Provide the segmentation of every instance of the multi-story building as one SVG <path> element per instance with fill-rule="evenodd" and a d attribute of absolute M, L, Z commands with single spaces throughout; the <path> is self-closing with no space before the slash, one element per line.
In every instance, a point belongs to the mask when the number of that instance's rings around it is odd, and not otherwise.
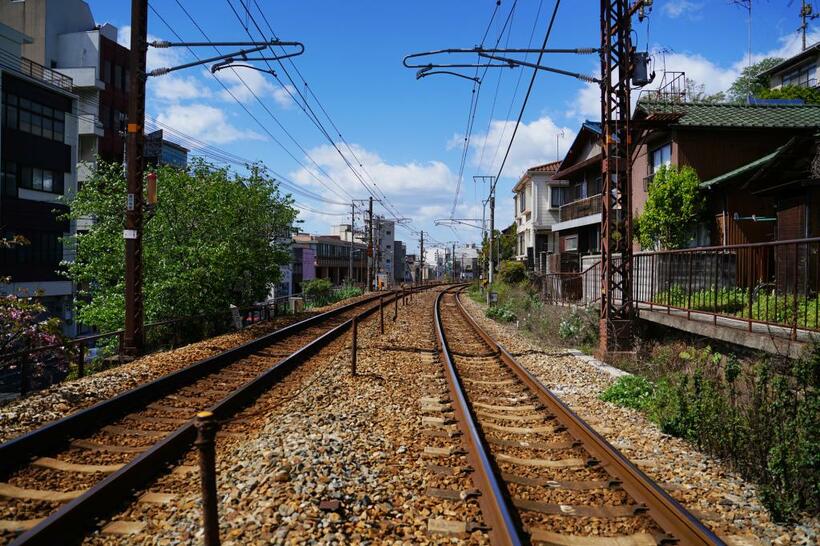
<path fill-rule="evenodd" d="M 395 229 L 395 223 L 380 216 L 374 216 L 374 233 L 375 275 L 377 279 L 381 279 L 383 285 L 389 286 L 393 285 L 395 259 L 394 261 Z"/>
<path fill-rule="evenodd" d="M 529 268 L 545 269 L 546 256 L 555 252 L 556 242 L 552 226 L 558 222 L 558 207 L 562 188 L 566 186 L 566 181 L 555 179 L 554 176 L 561 162 L 556 161 L 528 169 L 513 188 L 514 198 L 514 221 L 516 228 L 516 259 L 527 262 Z"/>
<path fill-rule="evenodd" d="M 353 282 L 360 283 L 365 281 L 367 265 L 366 254 L 367 246 L 361 243 L 345 241 L 337 235 L 313 235 L 305 233 L 300 233 L 293 236 L 293 246 L 294 257 L 293 280 L 294 290 L 298 289 L 298 285 L 304 280 L 309 280 L 313 278 L 322 278 L 330 280 L 333 284 L 338 285 L 342 284 L 350 278 L 349 273 L 351 265 L 351 249 L 352 255 Z"/>
<path fill-rule="evenodd" d="M 108 161 L 122 162 L 124 154 L 124 139 L 122 135 L 127 109 L 130 77 L 129 70 L 129 50 L 117 43 L 117 28 L 109 24 L 97 25 L 88 4 L 82 0 L 27 0 L 0 3 L 0 21 L 33 38 L 32 44 L 23 45 L 22 56 L 72 78 L 75 93 L 79 96 L 78 157 L 82 164 L 78 170 L 79 185 L 89 176 L 89 169 L 97 156 Z"/>
<path fill-rule="evenodd" d="M 552 179 L 562 181 L 551 186 L 549 208 L 557 211 L 557 222 L 552 224 L 554 254 L 547 259 L 547 268 L 549 272 L 564 271 L 579 271 L 582 255 L 599 253 L 600 247 L 601 201 L 601 149 L 600 144 L 601 130 L 600 123 L 585 121 Z"/>
<path fill-rule="evenodd" d="M 404 282 L 406 278 L 406 264 L 405 260 L 406 250 L 406 246 L 404 242 L 396 240 L 394 246 L 393 258 L 394 266 L 394 279 L 397 284 Z"/>
<path fill-rule="evenodd" d="M 0 285 L 2 292 L 36 295 L 52 315 L 63 318 L 65 334 L 77 333 L 72 304 L 73 284 L 58 273 L 60 261 L 73 259 L 71 248 L 62 241 L 74 233 L 76 226 L 63 217 L 69 212 L 62 200 L 76 193 L 78 96 L 73 93 L 72 79 L 23 56 L 24 47 L 34 44 L 32 38 L 0 22 L 0 111 L 2 115 L 2 131 L 0 135 L 0 226 L 3 238 L 23 236 L 29 244 L 0 250 L 0 277 L 11 277 L 11 284 Z"/>
<path fill-rule="evenodd" d="M 176 143 L 164 139 L 163 130 L 161 129 L 145 135 L 144 152 L 143 153 L 146 165 L 166 165 L 183 169 L 187 168 L 188 149 Z"/>

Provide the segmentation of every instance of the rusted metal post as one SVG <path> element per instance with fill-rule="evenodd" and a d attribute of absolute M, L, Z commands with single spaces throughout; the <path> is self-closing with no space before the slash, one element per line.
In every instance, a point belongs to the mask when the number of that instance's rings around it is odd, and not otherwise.
<path fill-rule="evenodd" d="M 791 339 L 795 340 L 797 339 L 798 319 L 798 293 L 799 271 L 799 250 L 798 243 L 794 243 L 794 261 L 795 265 L 794 270 L 793 297 L 793 326 L 791 335 Z"/>
<path fill-rule="evenodd" d="M 394 323 L 397 319 L 398 311 L 398 306 L 399 296 L 397 293 L 394 298 L 394 305 L 393 321 Z"/>
<path fill-rule="evenodd" d="M 692 269 L 693 253 L 689 252 L 688 254 L 689 258 L 688 262 L 687 285 L 687 320 L 691 320 L 692 292 Z"/>
<path fill-rule="evenodd" d="M 203 509 L 203 519 L 204 541 L 205 546 L 220 546 L 216 481 L 215 456 L 215 438 L 218 426 L 212 412 L 204 411 L 197 414 L 195 424 L 197 431 L 197 436 L 195 444 L 199 452 L 199 458 L 201 489 Z"/>
<path fill-rule="evenodd" d="M 84 375 L 84 368 L 85 350 L 85 346 L 83 342 L 79 343 L 78 366 L 78 377 L 82 378 Z"/>
<path fill-rule="evenodd" d="M 358 324 L 357 316 L 352 317 L 352 328 L 351 351 L 351 375 L 356 376 L 357 374 L 357 322 Z"/>
<path fill-rule="evenodd" d="M 384 334 L 384 297 L 380 295 L 379 304 L 379 321 L 380 334 Z"/>

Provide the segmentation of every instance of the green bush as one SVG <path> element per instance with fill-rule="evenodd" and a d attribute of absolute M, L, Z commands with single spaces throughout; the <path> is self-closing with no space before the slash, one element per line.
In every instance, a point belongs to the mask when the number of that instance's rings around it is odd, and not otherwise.
<path fill-rule="evenodd" d="M 816 344 L 805 357 L 792 363 L 786 374 L 774 372 L 772 363 L 766 360 L 744 366 L 736 358 L 704 349 L 687 348 L 673 355 L 674 350 L 655 352 L 649 365 L 660 378 L 653 385 L 646 380 L 622 378 L 601 394 L 601 398 L 624 406 L 641 409 L 666 433 L 684 438 L 727 461 L 745 477 L 758 483 L 762 501 L 777 521 L 795 520 L 804 512 L 816 516 L 820 508 L 820 344 Z"/>
<path fill-rule="evenodd" d="M 329 280 L 325 279 L 313 279 L 302 282 L 302 291 L 305 298 L 312 303 L 319 305 L 323 305 L 323 303 L 318 303 L 328 300 L 333 286 Z"/>
<path fill-rule="evenodd" d="M 583 308 L 575 308 L 561 319 L 559 324 L 558 331 L 559 337 L 563 340 L 577 346 L 583 351 L 589 353 L 593 347 L 597 345 L 599 336 L 599 328 L 597 308 L 591 306 Z"/>
<path fill-rule="evenodd" d="M 507 305 L 497 305 L 488 307 L 485 313 L 487 317 L 500 322 L 512 322 L 516 320 L 516 315 Z"/>
<path fill-rule="evenodd" d="M 504 283 L 512 285 L 520 283 L 526 279 L 526 265 L 522 262 L 513 260 L 509 260 L 501 263 L 499 267 L 498 275 L 500 280 Z"/>
<path fill-rule="evenodd" d="M 638 410 L 644 410 L 648 408 L 652 400 L 654 389 L 653 385 L 643 377 L 634 375 L 627 375 L 619 378 L 598 397 L 602 400 Z"/>

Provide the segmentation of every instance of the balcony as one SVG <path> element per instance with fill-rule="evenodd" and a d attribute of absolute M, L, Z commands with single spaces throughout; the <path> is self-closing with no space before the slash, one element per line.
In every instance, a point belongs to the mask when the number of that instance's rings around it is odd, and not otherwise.
<path fill-rule="evenodd" d="M 82 136 L 92 135 L 100 137 L 104 136 L 104 129 L 103 125 L 99 120 L 97 116 L 93 114 L 80 114 L 78 117 L 78 134 Z"/>
<path fill-rule="evenodd" d="M 593 196 L 568 203 L 559 207 L 559 218 L 560 222 L 564 222 L 602 213 L 602 194 L 598 194 Z"/>
<path fill-rule="evenodd" d="M 57 87 L 70 92 L 74 91 L 72 78 L 23 57 L 18 58 L 6 52 L 0 51 L 0 66 L 20 73 L 40 81 Z"/>

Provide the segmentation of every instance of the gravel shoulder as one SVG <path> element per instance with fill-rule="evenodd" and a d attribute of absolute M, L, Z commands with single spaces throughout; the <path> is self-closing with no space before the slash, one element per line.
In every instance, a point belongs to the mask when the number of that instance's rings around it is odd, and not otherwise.
<path fill-rule="evenodd" d="M 296 315 L 288 315 L 254 325 L 240 331 L 207 339 L 172 350 L 149 354 L 133 361 L 86 377 L 57 384 L 0 406 L 0 443 L 8 440 L 135 387 L 182 368 L 198 360 L 204 359 L 317 313 L 325 311 L 364 298 L 361 296 Z"/>
<path fill-rule="evenodd" d="M 614 375 L 601 367 L 574 356 L 564 349 L 542 346 L 510 325 L 502 324 L 484 317 L 484 306 L 475 302 L 465 295 L 460 299 L 476 321 L 493 336 L 543 383 L 648 475 L 666 488 L 669 493 L 719 534 L 734 537 L 739 546 L 741 537 L 748 538 L 746 544 L 784 545 L 789 544 L 817 545 L 820 538 L 820 521 L 813 519 L 793 525 L 779 525 L 773 522 L 756 497 L 756 486 L 744 480 L 719 460 L 701 452 L 684 440 L 665 434 L 639 412 L 599 400 L 598 395 L 616 380 Z"/>

